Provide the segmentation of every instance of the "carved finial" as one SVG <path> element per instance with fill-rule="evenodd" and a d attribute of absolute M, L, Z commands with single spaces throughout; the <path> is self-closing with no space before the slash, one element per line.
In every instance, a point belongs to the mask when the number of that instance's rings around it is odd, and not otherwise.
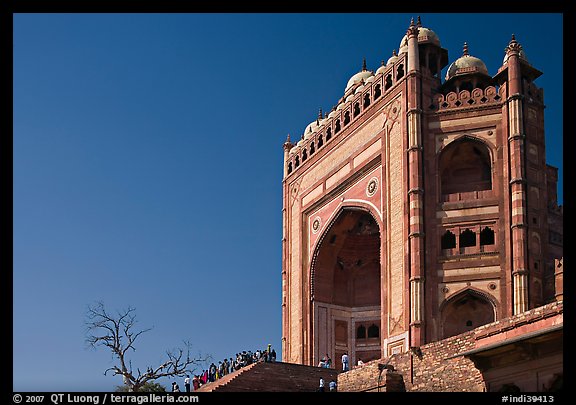
<path fill-rule="evenodd" d="M 419 27 L 414 24 L 414 20 L 412 17 L 411 22 L 409 27 L 407 30 L 407 37 L 409 37 L 412 35 L 418 36 Z"/>
<path fill-rule="evenodd" d="M 464 42 L 463 51 L 463 56 L 469 56 L 468 47 L 468 46 L 467 42 Z"/>
<path fill-rule="evenodd" d="M 419 17 L 418 15 L 417 20 L 417 27 L 420 27 L 418 28 L 422 27 L 420 15 Z"/>
<path fill-rule="evenodd" d="M 322 108 L 319 108 L 319 110 L 318 119 L 322 119 L 323 115 Z"/>
<path fill-rule="evenodd" d="M 365 57 L 363 58 L 362 71 L 366 71 L 367 69 L 366 63 L 366 59 Z"/>
<path fill-rule="evenodd" d="M 327 111 L 324 115 L 324 118 L 328 118 L 328 114 Z"/>
<path fill-rule="evenodd" d="M 283 148 L 284 146 L 284 150 L 288 150 L 292 148 L 293 146 L 290 139 L 290 134 L 288 133 L 286 140 L 284 143 Z"/>
<path fill-rule="evenodd" d="M 517 41 L 514 34 L 512 34 L 511 39 L 508 45 L 505 49 L 506 53 L 515 52 L 519 53 L 520 52 L 522 48 L 520 44 Z"/>
<path fill-rule="evenodd" d="M 397 56 L 396 50 L 394 49 L 393 48 L 392 55 L 393 56 Z"/>
<path fill-rule="evenodd" d="M 381 60 L 381 66 L 385 66 L 385 61 L 383 60 Z"/>

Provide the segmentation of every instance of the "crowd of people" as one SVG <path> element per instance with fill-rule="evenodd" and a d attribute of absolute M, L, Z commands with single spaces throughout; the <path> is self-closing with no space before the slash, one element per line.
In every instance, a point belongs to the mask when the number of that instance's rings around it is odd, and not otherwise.
<path fill-rule="evenodd" d="M 276 353 L 269 343 L 266 349 L 253 351 L 244 351 L 237 353 L 235 357 L 225 358 L 216 365 L 213 361 L 209 367 L 193 377 L 191 380 L 188 374 L 184 381 L 185 391 L 189 392 L 197 390 L 204 385 L 218 380 L 223 377 L 251 364 L 261 362 L 276 362 Z M 180 392 L 180 388 L 176 382 L 172 382 L 172 392 Z"/>

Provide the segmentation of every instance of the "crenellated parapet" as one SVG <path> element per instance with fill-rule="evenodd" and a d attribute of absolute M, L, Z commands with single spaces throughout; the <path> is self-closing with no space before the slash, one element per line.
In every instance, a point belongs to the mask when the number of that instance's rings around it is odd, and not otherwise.
<path fill-rule="evenodd" d="M 450 92 L 445 95 L 437 93 L 434 104 L 429 107 L 433 110 L 443 110 L 460 109 L 478 106 L 483 106 L 500 104 L 502 102 L 504 89 L 503 87 L 489 86 L 483 89 L 481 88 L 475 88 L 471 91 L 465 90 L 458 92 Z"/>

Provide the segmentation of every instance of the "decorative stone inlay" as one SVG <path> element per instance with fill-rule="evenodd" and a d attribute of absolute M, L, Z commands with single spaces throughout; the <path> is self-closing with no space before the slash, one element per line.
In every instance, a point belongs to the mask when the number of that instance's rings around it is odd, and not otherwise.
<path fill-rule="evenodd" d="M 378 179 L 379 178 L 374 177 L 369 180 L 369 181 L 366 188 L 366 194 L 368 197 L 372 197 L 377 192 L 379 184 Z"/>
<path fill-rule="evenodd" d="M 321 225 L 321 220 L 319 216 L 315 217 L 312 223 L 312 230 L 313 234 L 317 234 L 320 229 Z"/>

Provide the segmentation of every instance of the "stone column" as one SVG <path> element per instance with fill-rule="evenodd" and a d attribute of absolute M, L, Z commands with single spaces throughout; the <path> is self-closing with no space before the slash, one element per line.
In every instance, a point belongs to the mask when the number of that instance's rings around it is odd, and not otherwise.
<path fill-rule="evenodd" d="M 523 97 L 521 93 L 521 75 L 519 57 L 521 47 L 512 35 L 512 39 L 506 49 L 508 70 L 507 96 L 508 114 L 509 169 L 511 204 L 511 216 L 510 220 L 512 245 L 513 315 L 526 311 L 529 307 L 528 296 L 528 277 L 527 226 L 526 219 L 527 209 L 526 202 L 525 153 L 525 137 L 523 119 Z"/>
<path fill-rule="evenodd" d="M 407 84 L 407 99 L 408 105 L 407 114 L 408 151 L 407 149 L 408 175 L 409 227 L 409 247 L 410 265 L 409 269 L 410 291 L 410 346 L 419 346 L 424 342 L 423 329 L 423 303 L 424 281 L 423 273 L 424 265 L 424 247 L 423 198 L 422 149 L 422 141 L 421 124 L 422 110 L 420 105 L 421 79 L 418 45 L 418 27 L 412 22 L 407 31 L 408 49 Z"/>

